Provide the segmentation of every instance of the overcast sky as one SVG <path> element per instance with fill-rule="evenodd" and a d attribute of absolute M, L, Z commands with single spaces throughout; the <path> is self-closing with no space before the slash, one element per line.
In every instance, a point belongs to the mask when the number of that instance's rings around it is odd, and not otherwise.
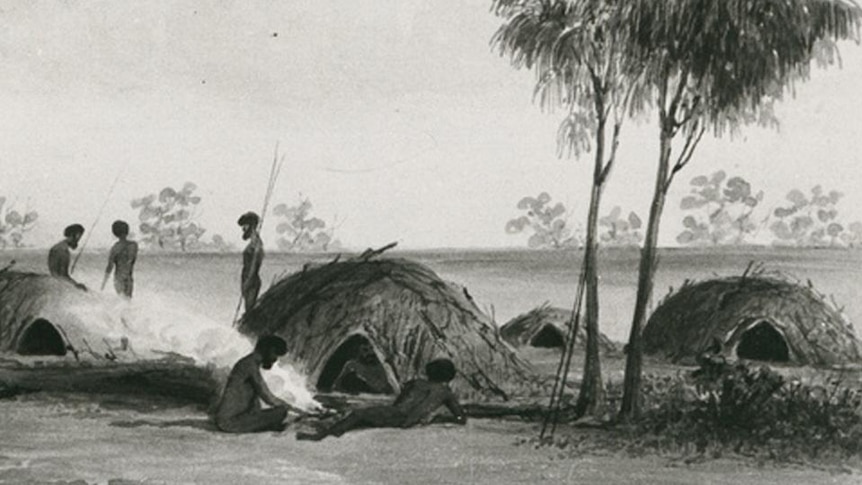
<path fill-rule="evenodd" d="M 560 114 L 543 113 L 532 102 L 533 74 L 515 70 L 488 45 L 500 21 L 489 12 L 490 1 L 436 2 L 409 0 L 168 1 L 112 2 L 67 0 L 46 2 L 0 1 L 0 110 L 0 195 L 40 213 L 39 225 L 27 236 L 31 244 L 43 246 L 60 239 L 63 226 L 76 221 L 89 228 L 106 204 L 90 244 L 110 244 L 110 222 L 116 218 L 137 219 L 129 200 L 191 180 L 203 198 L 200 220 L 209 231 L 241 246 L 236 217 L 245 210 L 261 210 L 275 142 L 287 157 L 272 203 L 296 203 L 301 194 L 312 200 L 315 216 L 338 223 L 336 236 L 348 247 L 358 249 L 398 241 L 401 248 L 524 246 L 524 238 L 505 234 L 505 221 L 519 215 L 515 206 L 520 197 L 546 191 L 570 207 L 577 221 L 585 219 L 591 162 L 555 157 L 555 134 Z M 778 109 L 781 132 L 749 128 L 741 139 L 705 139 L 690 166 L 676 179 L 664 217 L 661 242 L 671 244 L 680 229 L 678 203 L 693 176 L 721 169 L 744 177 L 766 193 L 765 205 L 778 206 L 789 189 L 820 185 L 846 194 L 840 205 L 844 220 L 862 220 L 862 166 L 860 162 L 862 49 L 852 43 L 843 46 L 843 68 L 818 72 Z M 617 204 L 646 218 L 657 156 L 657 135 L 653 122 L 625 125 L 618 164 L 606 193 L 604 213 Z M 273 245 L 273 224 L 264 229 L 265 241 Z M 120 179 L 109 198 L 109 188 L 119 173 Z"/>

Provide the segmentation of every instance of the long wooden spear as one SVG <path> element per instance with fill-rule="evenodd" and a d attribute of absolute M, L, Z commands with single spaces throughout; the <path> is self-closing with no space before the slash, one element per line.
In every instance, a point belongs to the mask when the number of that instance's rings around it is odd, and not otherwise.
<path fill-rule="evenodd" d="M 278 177 L 280 174 L 286 154 L 279 159 L 278 154 L 279 144 L 277 141 L 275 148 L 266 192 L 262 209 L 256 230 L 259 233 L 263 226 L 263 224 Z M 238 324 L 239 314 L 242 305 L 243 297 L 241 289 L 239 298 L 233 319 L 234 326 Z"/>
<path fill-rule="evenodd" d="M 125 169 L 125 164 L 120 170 L 110 186 L 108 193 L 98 212 L 96 217 L 91 226 L 83 242 L 70 267 L 70 274 L 74 273 L 75 268 L 96 226 L 113 192 L 116 185 Z"/>

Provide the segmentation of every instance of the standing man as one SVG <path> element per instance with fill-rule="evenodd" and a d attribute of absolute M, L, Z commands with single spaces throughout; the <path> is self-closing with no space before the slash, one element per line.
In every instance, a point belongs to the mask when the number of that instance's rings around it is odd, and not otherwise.
<path fill-rule="evenodd" d="M 243 252 L 243 263 L 241 277 L 241 291 L 245 306 L 246 311 L 250 310 L 255 304 L 261 287 L 261 280 L 259 274 L 260 269 L 264 255 L 263 245 L 258 233 L 258 229 L 260 218 L 255 212 L 247 212 L 238 219 L 238 224 L 243 230 L 242 238 L 249 241 Z"/>
<path fill-rule="evenodd" d="M 117 220 L 112 225 L 112 232 L 118 240 L 112 247 L 109 254 L 108 262 L 101 288 L 103 291 L 111 273 L 114 272 L 114 286 L 117 294 L 130 299 L 133 291 L 133 270 L 137 255 L 138 249 L 138 243 L 128 240 L 129 226 L 125 221 Z"/>
<path fill-rule="evenodd" d="M 52 276 L 64 279 L 70 282 L 80 289 L 87 291 L 86 286 L 75 281 L 70 275 L 69 270 L 71 259 L 71 251 L 77 248 L 80 240 L 85 230 L 80 224 L 73 224 L 68 226 L 64 230 L 64 239 L 56 244 L 50 249 L 48 257 L 48 265 L 49 271 Z"/>

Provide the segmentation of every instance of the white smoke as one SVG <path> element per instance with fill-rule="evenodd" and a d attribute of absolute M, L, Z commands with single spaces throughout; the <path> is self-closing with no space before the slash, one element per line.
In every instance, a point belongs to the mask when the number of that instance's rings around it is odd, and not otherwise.
<path fill-rule="evenodd" d="M 138 295 L 131 301 L 107 293 L 97 294 L 90 292 L 91 297 L 69 301 L 64 310 L 74 315 L 94 333 L 105 336 L 115 349 L 124 346 L 126 341 L 130 352 L 138 358 L 158 358 L 170 353 L 193 359 L 197 365 L 210 365 L 223 370 L 225 376 L 235 362 L 253 350 L 253 343 L 229 325 L 187 310 L 182 303 L 163 296 L 150 294 Z M 265 380 L 273 393 L 299 408 L 309 411 L 320 409 L 307 385 L 306 377 L 283 359 L 269 371 L 262 371 Z"/>

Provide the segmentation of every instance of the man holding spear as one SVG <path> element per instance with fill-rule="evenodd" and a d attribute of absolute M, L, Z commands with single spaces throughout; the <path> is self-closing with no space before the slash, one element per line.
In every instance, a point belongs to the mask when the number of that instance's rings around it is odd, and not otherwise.
<path fill-rule="evenodd" d="M 249 311 L 255 305 L 261 286 L 261 280 L 259 274 L 264 255 L 263 246 L 259 233 L 263 223 L 262 217 L 251 211 L 241 215 L 237 222 L 243 232 L 243 239 L 250 241 L 243 252 L 243 264 L 241 276 L 241 295 L 237 305 L 233 323 L 237 324 L 240 307 L 243 301 L 245 302 L 245 310 Z M 273 190 L 284 160 L 284 155 L 279 161 L 278 154 L 278 144 L 276 144 L 275 152 L 272 164 L 262 212 L 262 216 L 266 215 Z"/>
<path fill-rule="evenodd" d="M 244 240 L 249 240 L 248 244 L 243 252 L 243 263 L 241 275 L 241 294 L 245 304 L 245 310 L 248 311 L 253 307 L 257 299 L 261 286 L 261 279 L 259 273 L 262 263 L 264 255 L 263 244 L 258 232 L 260 220 L 259 216 L 254 212 L 246 212 L 237 221 L 243 232 L 242 236 Z"/>

